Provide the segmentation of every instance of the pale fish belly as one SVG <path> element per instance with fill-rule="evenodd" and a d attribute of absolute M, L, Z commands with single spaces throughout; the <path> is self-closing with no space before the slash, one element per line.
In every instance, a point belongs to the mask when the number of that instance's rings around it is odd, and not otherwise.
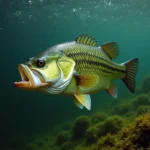
<path fill-rule="evenodd" d="M 102 90 L 104 90 L 108 88 L 111 82 L 112 81 L 106 78 L 102 77 L 101 77 L 97 83 L 93 85 L 90 86 L 92 87 L 86 88 L 79 86 L 77 88 L 77 93 L 88 94 L 92 94 L 98 92 Z"/>

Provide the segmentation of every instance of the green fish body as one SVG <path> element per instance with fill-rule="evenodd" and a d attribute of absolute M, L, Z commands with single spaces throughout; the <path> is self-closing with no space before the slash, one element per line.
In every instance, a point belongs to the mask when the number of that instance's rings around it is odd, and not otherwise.
<path fill-rule="evenodd" d="M 75 41 L 56 45 L 50 48 L 41 54 L 31 59 L 23 65 L 19 65 L 19 70 L 23 80 L 25 80 L 26 77 L 29 82 L 14 82 L 17 87 L 28 89 L 33 89 L 44 92 L 52 94 L 56 94 L 71 95 L 75 104 L 81 109 L 85 107 L 90 110 L 91 108 L 91 99 L 89 94 L 91 94 L 102 90 L 106 90 L 109 94 L 115 98 L 117 97 L 117 89 L 112 80 L 119 79 L 123 80 L 129 90 L 134 94 L 135 88 L 135 76 L 137 71 L 138 61 L 138 57 L 121 64 L 116 63 L 111 61 L 119 55 L 119 50 L 118 46 L 116 42 L 111 42 L 103 44 L 99 47 L 96 40 L 90 36 L 82 34 L 78 36 Z"/>

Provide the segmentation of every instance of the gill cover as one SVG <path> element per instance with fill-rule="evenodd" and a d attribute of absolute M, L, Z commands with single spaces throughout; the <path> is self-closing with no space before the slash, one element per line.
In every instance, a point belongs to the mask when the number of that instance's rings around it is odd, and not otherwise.
<path fill-rule="evenodd" d="M 48 64 L 43 68 L 36 68 L 31 70 L 35 71 L 35 73 L 37 72 L 41 75 L 44 80 L 44 82 L 48 83 L 52 83 L 50 84 L 57 82 L 60 78 L 60 72 L 59 68 L 57 64 L 57 59 L 52 59 L 52 61 L 51 59 L 49 63 L 48 61 Z"/>
<path fill-rule="evenodd" d="M 52 94 L 58 94 L 62 92 L 67 86 L 72 78 L 74 72 L 75 62 L 70 58 L 65 56 L 61 56 L 57 61 L 57 65 L 59 69 L 60 75 L 60 76 L 59 80 L 49 87 L 47 87 L 46 86 L 45 91 Z"/>

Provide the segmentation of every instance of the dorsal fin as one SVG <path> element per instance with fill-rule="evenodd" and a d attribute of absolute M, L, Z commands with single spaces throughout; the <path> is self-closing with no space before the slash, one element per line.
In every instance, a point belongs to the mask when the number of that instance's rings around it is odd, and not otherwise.
<path fill-rule="evenodd" d="M 118 44 L 115 42 L 110 42 L 108 43 L 102 44 L 101 47 L 107 54 L 108 55 L 110 59 L 112 59 L 116 58 L 119 54 L 120 51 L 119 50 Z"/>
<path fill-rule="evenodd" d="M 74 40 L 78 43 L 79 43 L 88 45 L 96 47 L 98 46 L 97 41 L 96 42 L 95 38 L 92 38 L 94 37 L 87 35 L 89 34 L 81 34 Z"/>

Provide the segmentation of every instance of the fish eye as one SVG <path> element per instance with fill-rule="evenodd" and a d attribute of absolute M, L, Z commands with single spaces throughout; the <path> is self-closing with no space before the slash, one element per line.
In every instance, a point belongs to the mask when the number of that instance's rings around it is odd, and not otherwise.
<path fill-rule="evenodd" d="M 44 67 L 45 63 L 45 61 L 43 60 L 37 60 L 36 63 L 37 66 L 40 67 Z"/>

